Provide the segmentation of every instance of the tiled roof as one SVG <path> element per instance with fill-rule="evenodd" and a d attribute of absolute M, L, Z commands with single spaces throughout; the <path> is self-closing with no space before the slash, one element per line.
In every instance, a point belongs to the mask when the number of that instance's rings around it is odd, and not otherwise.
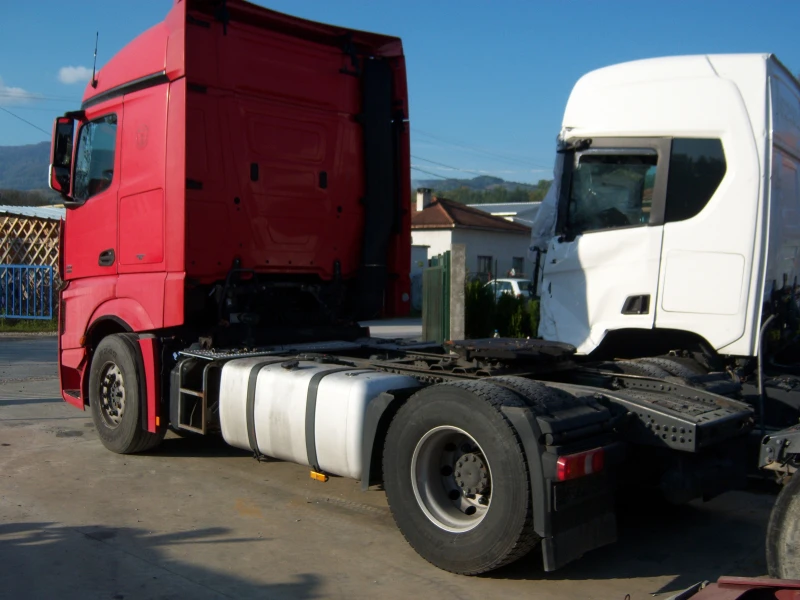
<path fill-rule="evenodd" d="M 46 206 L 31 207 L 13 206 L 0 205 L 0 214 L 7 214 L 17 216 L 29 217 L 47 220 L 59 220 L 65 217 L 66 209 L 62 207 Z"/>
<path fill-rule="evenodd" d="M 498 203 L 472 204 L 468 205 L 474 208 L 492 214 L 516 215 L 533 210 L 536 211 L 542 202 L 518 202 L 516 203 Z"/>
<path fill-rule="evenodd" d="M 423 210 L 412 213 L 412 230 L 427 229 L 445 229 L 462 228 L 488 230 L 522 234 L 530 234 L 530 228 L 487 213 L 463 204 L 443 198 L 434 198 L 430 205 Z"/>

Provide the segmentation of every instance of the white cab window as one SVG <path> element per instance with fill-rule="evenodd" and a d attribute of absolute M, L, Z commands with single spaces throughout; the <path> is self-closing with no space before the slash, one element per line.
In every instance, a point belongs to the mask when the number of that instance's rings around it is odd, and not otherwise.
<path fill-rule="evenodd" d="M 658 158 L 655 150 L 603 150 L 598 152 L 590 150 L 576 155 L 571 185 L 567 222 L 567 230 L 574 235 L 586 232 L 642 225 L 649 223 Z"/>

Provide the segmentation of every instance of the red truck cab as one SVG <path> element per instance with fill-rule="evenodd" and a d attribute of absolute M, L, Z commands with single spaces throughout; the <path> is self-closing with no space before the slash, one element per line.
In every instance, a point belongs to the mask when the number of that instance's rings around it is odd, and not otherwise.
<path fill-rule="evenodd" d="M 81 408 L 89 403 L 88 375 L 94 349 L 108 334 L 133 333 L 147 374 L 147 430 L 156 430 L 161 356 L 170 348 L 198 343 L 217 347 L 356 338 L 364 333 L 357 320 L 406 314 L 409 305 L 410 177 L 407 89 L 402 45 L 398 38 L 350 30 L 291 17 L 242 1 L 176 0 L 164 21 L 137 37 L 112 58 L 86 88 L 81 109 L 55 120 L 50 185 L 62 194 L 68 208 L 60 247 L 63 282 L 59 314 L 59 366 L 63 399 Z"/>

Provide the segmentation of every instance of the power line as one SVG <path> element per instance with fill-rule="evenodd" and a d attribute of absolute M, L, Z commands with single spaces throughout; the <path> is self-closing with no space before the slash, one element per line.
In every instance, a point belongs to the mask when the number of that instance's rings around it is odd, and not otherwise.
<path fill-rule="evenodd" d="M 421 130 L 415 127 L 414 131 L 423 135 L 454 146 L 463 148 L 513 161 L 522 162 L 527 165 L 529 161 L 528 157 L 516 156 L 512 156 L 501 154 L 471 145 L 459 140 L 453 138 L 447 139 L 446 137 Z"/>
<path fill-rule="evenodd" d="M 448 145 L 464 149 L 470 151 L 500 159 L 508 162 L 512 162 L 523 165 L 527 167 L 535 167 L 544 169 L 549 168 L 539 164 L 537 164 L 525 158 L 509 156 L 490 151 L 463 143 L 458 143 L 452 140 L 448 140 L 437 135 L 413 127 L 412 131 L 422 135 L 444 143 Z"/>
<path fill-rule="evenodd" d="M 447 180 L 449 178 L 420 168 L 412 165 L 410 169 L 415 170 L 426 174 L 432 176 Z"/>
<path fill-rule="evenodd" d="M 460 172 L 472 174 L 480 176 L 492 176 L 504 179 L 497 174 L 487 171 L 478 171 L 456 167 L 414 155 L 411 155 L 411 158 L 422 161 L 448 169 Z M 512 173 L 511 171 L 507 171 L 504 173 Z M 514 171 L 517 173 L 521 171 Z"/>
<path fill-rule="evenodd" d="M 443 167 L 457 171 L 480 175 L 484 173 L 476 171 L 455 167 L 441 163 L 432 160 L 417 156 L 411 154 L 411 158 Z"/>
<path fill-rule="evenodd" d="M 52 107 L 42 107 L 20 106 L 11 104 L 10 107 L 17 111 L 23 110 L 27 111 L 46 112 L 52 115 L 61 112 Z"/>
<path fill-rule="evenodd" d="M 0 97 L 7 98 L 17 99 L 21 101 L 68 101 L 75 102 L 77 98 L 73 97 L 49 96 L 24 92 L 21 94 L 17 92 L 13 92 L 6 88 L 7 89 L 0 89 Z"/>
<path fill-rule="evenodd" d="M 0 110 L 5 112 L 23 122 L 31 126 L 45 134 L 49 139 L 52 133 L 46 131 L 34 124 L 6 109 L 0 106 Z"/>

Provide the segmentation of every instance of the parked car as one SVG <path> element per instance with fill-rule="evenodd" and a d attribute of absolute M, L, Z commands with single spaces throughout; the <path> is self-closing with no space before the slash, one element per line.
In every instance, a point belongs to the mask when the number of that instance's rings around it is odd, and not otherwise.
<path fill-rule="evenodd" d="M 531 297 L 531 293 L 532 281 L 528 279 L 516 278 L 504 278 L 502 279 L 494 279 L 485 284 L 486 287 L 490 287 L 494 291 L 496 299 L 500 298 L 502 294 L 510 294 L 518 297 L 527 299 Z"/>

